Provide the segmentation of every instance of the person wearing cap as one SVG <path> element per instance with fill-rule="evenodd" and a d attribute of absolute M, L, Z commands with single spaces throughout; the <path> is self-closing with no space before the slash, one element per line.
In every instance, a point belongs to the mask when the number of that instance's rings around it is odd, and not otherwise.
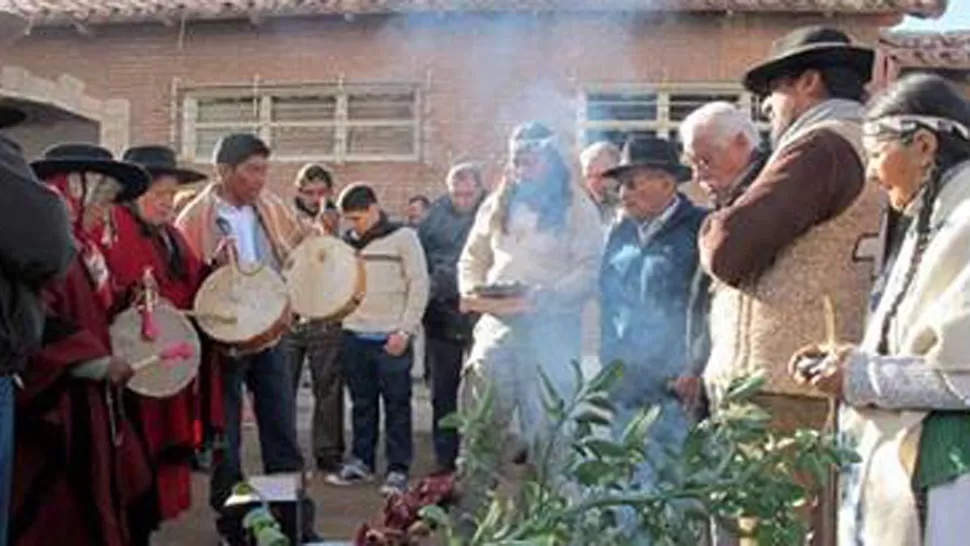
<path fill-rule="evenodd" d="M 338 358 L 343 333 L 339 321 L 322 321 L 297 318 L 291 332 L 281 341 L 292 370 L 294 392 L 298 391 L 305 361 L 309 366 L 312 379 L 314 403 L 312 422 L 312 450 L 317 469 L 327 474 L 338 472 L 345 454 L 344 425 L 345 404 L 344 397 L 344 384 Z M 296 195 L 293 202 L 295 214 L 306 231 L 336 236 L 339 228 L 339 214 L 333 198 L 333 175 L 324 165 L 312 163 L 302 167 L 295 179 Z"/>
<path fill-rule="evenodd" d="M 710 320 L 712 343 L 711 356 L 705 371 L 705 385 L 715 408 L 733 378 L 763 369 L 767 385 L 756 400 L 774 415 L 773 426 L 786 431 L 804 428 L 819 429 L 832 424 L 827 401 L 809 387 L 796 383 L 787 372 L 788 357 L 800 346 L 826 338 L 825 298 L 830 298 L 837 318 L 835 335 L 838 340 L 857 340 L 861 336 L 876 256 L 866 251 L 879 234 L 879 196 L 875 187 L 865 183 L 861 134 L 862 102 L 872 69 L 873 51 L 854 44 L 842 31 L 824 27 L 804 27 L 775 41 L 770 58 L 749 70 L 743 79 L 746 89 L 763 97 L 763 111 L 770 120 L 773 152 L 752 184 L 731 204 L 709 215 L 702 226 L 699 242 L 701 263 L 715 281 Z M 825 492 L 813 512 L 813 544 L 831 544 L 834 518 L 832 492 Z M 802 479 L 812 492 L 817 489 L 806 476 Z"/>
<path fill-rule="evenodd" d="M 37 176 L 59 195 L 67 209 L 77 253 L 72 259 L 64 277 L 45 284 L 41 292 L 46 306 L 43 345 L 30 357 L 22 375 L 23 387 L 16 396 L 18 405 L 11 541 L 18 546 L 69 544 L 84 546 L 109 546 L 146 545 L 158 519 L 151 461 L 138 434 L 138 424 L 127 418 L 125 385 L 134 373 L 130 363 L 112 355 L 109 329 L 116 300 L 103 248 L 111 243 L 111 205 L 137 199 L 149 185 L 149 175 L 138 166 L 114 160 L 109 151 L 89 144 L 65 144 L 50 148 L 32 167 Z"/>
<path fill-rule="evenodd" d="M 620 164 L 602 174 L 620 182 L 619 195 L 623 212 L 622 219 L 610 230 L 601 269 L 599 299 L 601 314 L 600 361 L 606 362 L 622 361 L 625 367 L 624 379 L 610 395 L 617 412 L 612 431 L 618 438 L 638 413 L 654 406 L 661 408 L 659 416 L 650 427 L 646 442 L 647 460 L 637 471 L 634 482 L 640 488 L 651 488 L 667 457 L 678 450 L 687 436 L 692 414 L 699 402 L 699 378 L 706 360 L 706 285 L 699 273 L 696 238 L 706 211 L 694 205 L 678 189 L 678 185 L 691 179 L 691 171 L 679 162 L 674 144 L 655 137 L 634 137 L 625 144 Z M 633 543 L 640 543 L 633 521 L 625 521 L 631 528 Z M 622 519 L 633 519 L 631 513 Z"/>
<path fill-rule="evenodd" d="M 38 292 L 39 287 L 65 273 L 75 253 L 75 249 L 66 210 L 58 195 L 38 181 L 22 156 L 16 144 L 0 135 L 0 184 L 3 192 L 0 201 L 0 273 L 0 546 L 6 546 L 10 511 L 10 492 L 13 469 L 16 383 L 28 355 L 41 344 L 43 325 L 43 305 Z M 17 109 L 0 105 L 0 129 L 12 126 L 24 119 L 23 113 Z"/>
<path fill-rule="evenodd" d="M 195 294 L 205 273 L 203 264 L 189 247 L 184 237 L 173 225 L 173 198 L 181 186 L 206 179 L 205 174 L 179 167 L 174 150 L 164 146 L 149 145 L 130 148 L 123 155 L 123 160 L 143 167 L 152 177 L 148 190 L 136 200 L 127 202 L 114 208 L 114 240 L 105 253 L 119 300 L 130 306 L 144 289 L 144 273 L 150 271 L 159 295 L 180 309 L 192 309 Z M 191 506 L 190 462 L 197 442 L 195 435 L 196 408 L 213 403 L 221 403 L 221 398 L 212 396 L 211 366 L 206 365 L 200 372 L 207 380 L 199 382 L 209 388 L 201 400 L 196 397 L 196 384 L 173 396 L 162 399 L 134 395 L 149 451 L 157 471 L 160 514 L 163 520 L 173 519 Z"/>
<path fill-rule="evenodd" d="M 175 224 L 185 236 L 190 248 L 208 265 L 218 268 L 228 260 L 225 241 L 230 238 L 235 242 L 237 259 L 243 267 L 261 264 L 280 271 L 290 252 L 306 234 L 285 202 L 266 188 L 270 149 L 258 136 L 246 133 L 235 133 L 224 136 L 216 146 L 214 155 L 216 181 L 206 186 L 178 217 Z M 216 523 L 218 531 L 231 546 L 244 543 L 240 514 L 223 506 L 235 485 L 244 479 L 240 456 L 243 385 L 252 393 L 260 440 L 261 452 L 265 473 L 300 472 L 304 471 L 304 459 L 298 443 L 292 373 L 278 344 L 255 354 L 236 357 L 230 350 L 222 351 L 225 361 L 221 365 L 225 423 L 227 442 L 212 471 L 210 486 L 210 505 L 220 513 Z M 305 528 L 301 531 L 305 539 L 313 537 L 313 503 L 307 499 L 303 506 Z"/>
<path fill-rule="evenodd" d="M 862 340 L 842 340 L 835 347 L 817 342 L 799 350 L 791 360 L 791 374 L 801 382 L 840 402 L 840 438 L 860 455 L 861 461 L 846 466 L 841 474 L 841 502 L 838 543 L 865 546 L 954 546 L 968 544 L 970 521 L 966 516 L 970 498 L 970 302 L 970 103 L 956 86 L 937 75 L 913 74 L 900 79 L 868 103 L 863 134 L 869 181 L 884 192 L 891 207 L 906 218 L 906 233 L 889 247 L 884 292 L 874 293 L 875 307 Z"/>
<path fill-rule="evenodd" d="M 493 421 L 501 443 L 495 447 L 498 458 L 490 462 L 497 468 L 503 461 L 499 458 L 514 453 L 517 460 L 545 451 L 554 433 L 551 417 L 544 412 L 541 371 L 564 399 L 570 397 L 575 385 L 571 362 L 580 360 L 582 309 L 595 292 L 603 247 L 603 237 L 599 215 L 595 206 L 572 177 L 550 128 L 534 121 L 516 127 L 510 138 L 508 174 L 481 206 L 458 263 L 458 288 L 464 311 L 482 313 L 473 333 L 473 344 L 465 366 L 460 404 L 467 408 L 482 399 L 490 385 L 494 394 Z M 479 473 L 461 477 L 474 492 L 491 486 L 491 477 Z M 497 299 L 478 296 L 482 290 L 513 288 L 511 297 Z M 565 453 L 557 448 L 552 458 L 552 475 L 557 475 L 556 467 L 564 461 Z M 514 412 L 518 411 L 519 429 L 509 435 Z M 478 494 L 463 495 L 471 500 Z"/>

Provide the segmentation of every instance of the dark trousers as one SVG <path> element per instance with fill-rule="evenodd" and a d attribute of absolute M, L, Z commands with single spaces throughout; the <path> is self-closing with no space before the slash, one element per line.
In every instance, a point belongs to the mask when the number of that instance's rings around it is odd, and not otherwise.
<path fill-rule="evenodd" d="M 430 364 L 433 421 L 433 439 L 436 461 L 440 469 L 453 471 L 458 454 L 460 440 L 456 430 L 440 427 L 439 422 L 445 417 L 457 411 L 458 394 L 464 357 L 468 348 L 465 342 L 441 338 L 427 337 L 428 360 Z"/>
<path fill-rule="evenodd" d="M 353 455 L 373 471 L 376 465 L 376 449 L 379 431 L 379 417 L 381 400 L 384 407 L 385 448 L 389 471 L 408 473 L 413 456 L 411 396 L 412 390 L 410 371 L 412 363 L 412 353 L 409 348 L 403 355 L 395 357 L 385 353 L 383 341 L 363 340 L 348 332 L 344 334 L 341 357 L 344 374 L 352 399 Z"/>
<path fill-rule="evenodd" d="M 220 534 L 233 538 L 242 529 L 238 514 L 223 509 L 224 502 L 231 494 L 232 488 L 244 479 L 240 458 L 243 397 L 243 384 L 252 393 L 259 434 L 260 449 L 265 473 L 303 472 L 304 462 L 297 438 L 294 395 L 291 374 L 279 349 L 275 347 L 256 354 L 227 361 L 222 374 L 226 430 L 226 446 L 217 455 L 210 482 L 210 505 L 222 514 L 217 524 Z M 307 500 L 304 508 L 306 529 L 312 529 L 312 504 Z"/>
<path fill-rule="evenodd" d="M 342 331 L 337 323 L 307 322 L 296 325 L 284 339 L 282 345 L 292 373 L 294 393 L 298 390 L 304 364 L 308 362 L 312 378 L 314 405 L 312 421 L 312 443 L 314 456 L 321 467 L 331 467 L 341 464 L 345 452 L 344 431 L 344 383 L 338 358 L 342 341 Z"/>

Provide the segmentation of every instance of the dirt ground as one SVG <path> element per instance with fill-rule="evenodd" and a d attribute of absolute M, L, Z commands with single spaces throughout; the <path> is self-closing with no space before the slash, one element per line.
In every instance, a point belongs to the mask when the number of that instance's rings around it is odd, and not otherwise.
<path fill-rule="evenodd" d="M 316 474 L 310 481 L 310 494 L 316 504 L 316 528 L 329 546 L 349 544 L 360 524 L 377 516 L 383 503 L 376 483 L 359 487 L 335 487 L 324 483 L 322 475 Z M 177 520 L 168 523 L 153 537 L 152 546 L 215 546 L 219 543 L 214 527 L 214 513 L 208 506 L 208 476 L 196 473 L 193 477 L 193 508 Z M 420 478 L 433 470 L 434 462 L 430 433 L 431 423 L 429 393 L 420 380 L 416 380 L 413 404 L 414 418 L 415 461 L 412 467 L 412 478 Z M 244 440 L 243 455 L 245 467 L 249 472 L 258 472 L 261 467 L 256 426 L 253 421 L 244 425 Z M 308 388 L 303 388 L 298 399 L 298 428 L 306 454 L 309 440 L 312 399 Z M 384 468 L 381 462 L 377 468 Z"/>

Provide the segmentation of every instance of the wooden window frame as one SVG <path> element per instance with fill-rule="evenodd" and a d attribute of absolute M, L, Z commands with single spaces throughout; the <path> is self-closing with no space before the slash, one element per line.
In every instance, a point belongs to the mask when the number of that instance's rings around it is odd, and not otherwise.
<path fill-rule="evenodd" d="M 749 112 L 763 138 L 769 129 L 768 123 L 758 118 L 756 110 L 757 97 L 737 84 L 718 82 L 660 83 L 638 83 L 606 84 L 592 84 L 584 86 L 581 92 L 577 131 L 578 142 L 586 142 L 585 135 L 590 130 L 609 131 L 653 131 L 661 138 L 669 139 L 676 136 L 681 121 L 670 120 L 671 97 L 680 94 L 736 94 L 738 98 L 737 103 L 740 108 Z M 657 120 L 601 120 L 591 121 L 587 119 L 590 95 L 601 93 L 655 94 L 657 103 Z"/>
<path fill-rule="evenodd" d="M 180 102 L 182 106 L 180 148 L 183 156 L 189 161 L 204 163 L 212 159 L 198 156 L 198 129 L 233 129 L 249 126 L 249 122 L 198 122 L 198 103 L 207 99 L 228 98 L 245 99 L 253 96 L 257 115 L 251 129 L 273 149 L 272 129 L 279 127 L 334 127 L 334 149 L 331 153 L 297 154 L 286 154 L 274 149 L 273 160 L 284 162 L 326 161 L 335 163 L 372 162 L 394 162 L 407 163 L 420 162 L 423 148 L 422 133 L 423 98 L 419 85 L 406 83 L 330 84 L 307 84 L 268 85 L 257 88 L 251 86 L 231 86 L 187 88 L 183 90 Z M 348 118 L 348 103 L 351 96 L 368 92 L 413 93 L 413 115 L 410 120 L 394 119 L 352 120 Z M 413 139 L 412 154 L 375 153 L 353 153 L 348 150 L 348 137 L 350 130 L 357 127 L 403 127 L 412 129 Z M 334 120 L 292 121 L 276 121 L 272 120 L 274 99 L 287 96 L 296 97 L 332 94 L 336 99 Z"/>

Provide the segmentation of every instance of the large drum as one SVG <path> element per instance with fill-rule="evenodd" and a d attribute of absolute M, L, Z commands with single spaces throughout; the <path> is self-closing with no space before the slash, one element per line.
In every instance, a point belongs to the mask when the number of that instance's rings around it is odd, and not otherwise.
<path fill-rule="evenodd" d="M 286 286 L 282 278 L 268 266 L 260 265 L 248 270 L 241 268 L 232 260 L 229 265 L 224 266 L 208 276 L 196 294 L 193 313 L 200 327 L 215 340 L 229 346 L 229 351 L 234 357 L 257 353 L 277 344 L 290 325 L 291 313 Z"/>
<path fill-rule="evenodd" d="M 178 393 L 188 386 L 197 375 L 200 362 L 201 343 L 193 324 L 176 308 L 166 300 L 150 295 L 117 316 L 110 329 L 113 354 L 129 362 L 136 371 L 127 386 L 133 391 L 144 396 L 156 398 L 166 398 Z"/>
<path fill-rule="evenodd" d="M 353 248 L 337 238 L 326 235 L 316 235 L 307 238 L 293 250 L 283 269 L 294 312 L 303 318 L 333 321 L 338 321 L 353 312 L 363 299 L 366 289 L 366 277 L 363 263 Z"/>

